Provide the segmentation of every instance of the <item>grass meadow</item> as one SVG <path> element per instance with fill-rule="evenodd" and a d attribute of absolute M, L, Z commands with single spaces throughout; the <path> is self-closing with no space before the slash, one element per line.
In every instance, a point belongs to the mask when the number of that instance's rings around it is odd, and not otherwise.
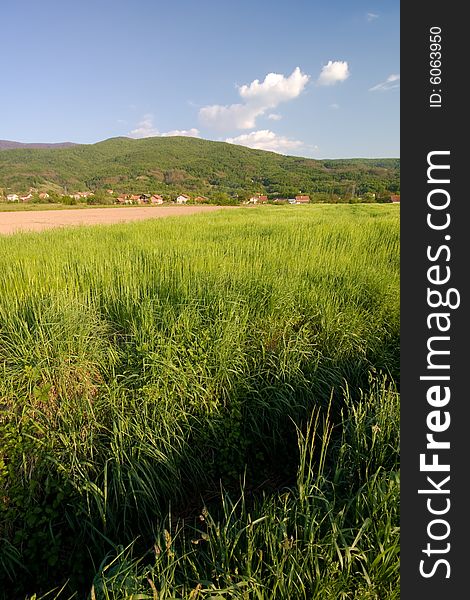
<path fill-rule="evenodd" d="M 224 600 L 399 599 L 399 207 L 383 205 L 314 205 L 262 207 L 110 226 L 81 227 L 0 237 L 0 588 L 7 599 L 150 599 Z"/>

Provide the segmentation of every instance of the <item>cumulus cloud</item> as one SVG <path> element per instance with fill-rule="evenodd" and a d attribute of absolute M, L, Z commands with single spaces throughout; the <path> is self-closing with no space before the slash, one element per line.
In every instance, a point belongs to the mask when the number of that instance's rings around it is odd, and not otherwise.
<path fill-rule="evenodd" d="M 274 121 L 278 121 L 282 119 L 282 117 L 280 114 L 276 113 L 270 113 L 267 118 Z"/>
<path fill-rule="evenodd" d="M 137 127 L 130 132 L 129 135 L 134 138 L 143 138 L 157 136 L 159 135 L 159 131 L 154 127 L 153 119 L 153 115 L 147 113 L 141 120 L 137 125 Z"/>
<path fill-rule="evenodd" d="M 229 143 L 242 145 L 252 148 L 270 151 L 284 154 L 294 150 L 302 148 L 304 146 L 303 142 L 285 137 L 277 134 L 269 130 L 259 130 L 248 133 L 250 134 L 242 134 L 236 137 L 228 138 L 225 141 Z"/>
<path fill-rule="evenodd" d="M 379 15 L 375 13 L 369 12 L 367 13 L 366 14 L 366 18 L 368 22 L 370 22 L 374 21 L 379 18 Z"/>
<path fill-rule="evenodd" d="M 377 84 L 369 89 L 369 91 L 387 91 L 400 87 L 400 74 L 390 74 L 386 80 Z"/>
<path fill-rule="evenodd" d="M 220 130 L 241 129 L 249 129 L 255 127 L 256 123 L 256 118 L 266 112 L 262 107 L 246 104 L 233 104 L 228 106 L 216 105 L 206 106 L 200 109 L 199 116 L 202 122 L 208 127 Z"/>
<path fill-rule="evenodd" d="M 261 106 L 269 107 L 273 108 L 281 102 L 290 100 L 298 96 L 303 90 L 309 79 L 308 75 L 302 73 L 298 66 L 287 79 L 284 75 L 275 73 L 269 73 L 262 82 L 256 79 L 250 85 L 244 85 L 239 88 L 239 93 L 242 98 L 250 102 L 257 103 Z"/>
<path fill-rule="evenodd" d="M 255 128 L 257 117 L 265 114 L 269 110 L 275 108 L 281 103 L 294 99 L 301 94 L 309 80 L 309 75 L 303 74 L 298 66 L 289 77 L 276 73 L 268 73 L 262 83 L 257 79 L 248 84 L 243 85 L 238 88 L 239 95 L 244 102 L 227 105 L 210 105 L 201 108 L 199 112 L 200 120 L 208 127 L 222 130 Z"/>
<path fill-rule="evenodd" d="M 199 137 L 199 130 L 196 128 L 192 128 L 188 130 L 173 130 L 159 134 L 163 137 L 179 136 L 192 137 Z"/>
<path fill-rule="evenodd" d="M 138 124 L 136 128 L 129 132 L 129 136 L 133 138 L 162 137 L 178 136 L 199 137 L 199 130 L 195 128 L 192 128 L 188 130 L 173 130 L 161 133 L 154 125 L 154 117 L 150 114 L 146 114 Z"/>
<path fill-rule="evenodd" d="M 327 64 L 323 66 L 319 77 L 317 81 L 318 85 L 324 86 L 328 86 L 333 85 L 339 82 L 345 81 L 350 75 L 347 61 L 333 61 L 329 60 Z"/>

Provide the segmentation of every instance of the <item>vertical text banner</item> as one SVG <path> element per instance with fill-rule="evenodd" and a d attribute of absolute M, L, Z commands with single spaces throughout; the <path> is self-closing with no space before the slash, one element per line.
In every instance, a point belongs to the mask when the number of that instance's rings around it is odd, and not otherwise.
<path fill-rule="evenodd" d="M 470 479 L 470 402 L 467 380 L 470 375 L 468 288 L 470 253 L 470 234 L 468 212 L 468 190 L 464 190 L 464 176 L 470 172 L 470 152 L 464 152 L 463 141 L 468 134 L 468 107 L 464 113 L 465 91 L 468 83 L 469 33 L 464 31 L 465 20 L 456 3 L 431 1 L 422 4 L 401 3 L 401 359 L 401 596 L 404 600 L 470 597 L 468 582 L 470 570 L 468 565 L 470 493 L 466 484 Z"/>

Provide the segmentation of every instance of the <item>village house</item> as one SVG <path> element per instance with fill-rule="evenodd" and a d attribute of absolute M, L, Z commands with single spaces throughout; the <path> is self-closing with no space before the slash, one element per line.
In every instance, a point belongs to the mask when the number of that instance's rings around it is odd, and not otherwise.
<path fill-rule="evenodd" d="M 310 201 L 310 197 L 307 195 L 297 195 L 295 198 L 295 200 L 296 204 L 300 204 L 309 203 Z"/>
<path fill-rule="evenodd" d="M 188 195 L 184 194 L 180 194 L 176 199 L 176 203 L 179 204 L 186 204 L 190 198 Z"/>
<path fill-rule="evenodd" d="M 50 195 L 46 192 L 42 192 L 40 193 L 39 194 L 39 198 L 43 200 L 49 199 Z"/>
<path fill-rule="evenodd" d="M 13 193 L 14 194 L 8 194 L 6 197 L 7 201 L 15 202 L 19 201 L 19 197 L 17 194 Z"/>
<path fill-rule="evenodd" d="M 94 195 L 94 193 L 90 191 L 86 191 L 88 192 L 77 192 L 73 194 L 69 194 L 69 197 L 73 199 L 78 200 L 86 199 Z"/>
<path fill-rule="evenodd" d="M 398 194 L 391 194 L 390 197 L 390 202 L 393 203 L 400 203 L 400 195 Z"/>
<path fill-rule="evenodd" d="M 198 196 L 194 198 L 194 202 L 197 203 L 204 203 L 208 202 L 208 198 L 203 196 Z"/>
<path fill-rule="evenodd" d="M 268 198 L 266 195 L 256 194 L 248 199 L 248 203 L 257 204 L 264 204 L 268 202 Z"/>
<path fill-rule="evenodd" d="M 162 196 L 157 194 L 144 194 L 120 194 L 115 200 L 117 204 L 136 204 L 140 205 L 145 204 L 150 204 L 154 205 L 163 204 L 164 200 Z"/>
<path fill-rule="evenodd" d="M 19 201 L 22 202 L 27 202 L 33 198 L 33 194 L 31 192 L 26 195 L 23 195 L 19 197 Z"/>

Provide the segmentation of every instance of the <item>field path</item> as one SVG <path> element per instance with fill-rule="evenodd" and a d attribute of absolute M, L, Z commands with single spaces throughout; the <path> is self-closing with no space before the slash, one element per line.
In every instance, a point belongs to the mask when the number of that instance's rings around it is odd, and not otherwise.
<path fill-rule="evenodd" d="M 188 215 L 203 212 L 208 212 L 235 207 L 209 206 L 182 206 L 148 207 L 98 208 L 82 209 L 5 212 L 0 212 L 0 234 L 9 234 L 21 231 L 39 231 L 50 228 L 65 226 L 102 224 L 110 224 L 163 217 Z"/>

